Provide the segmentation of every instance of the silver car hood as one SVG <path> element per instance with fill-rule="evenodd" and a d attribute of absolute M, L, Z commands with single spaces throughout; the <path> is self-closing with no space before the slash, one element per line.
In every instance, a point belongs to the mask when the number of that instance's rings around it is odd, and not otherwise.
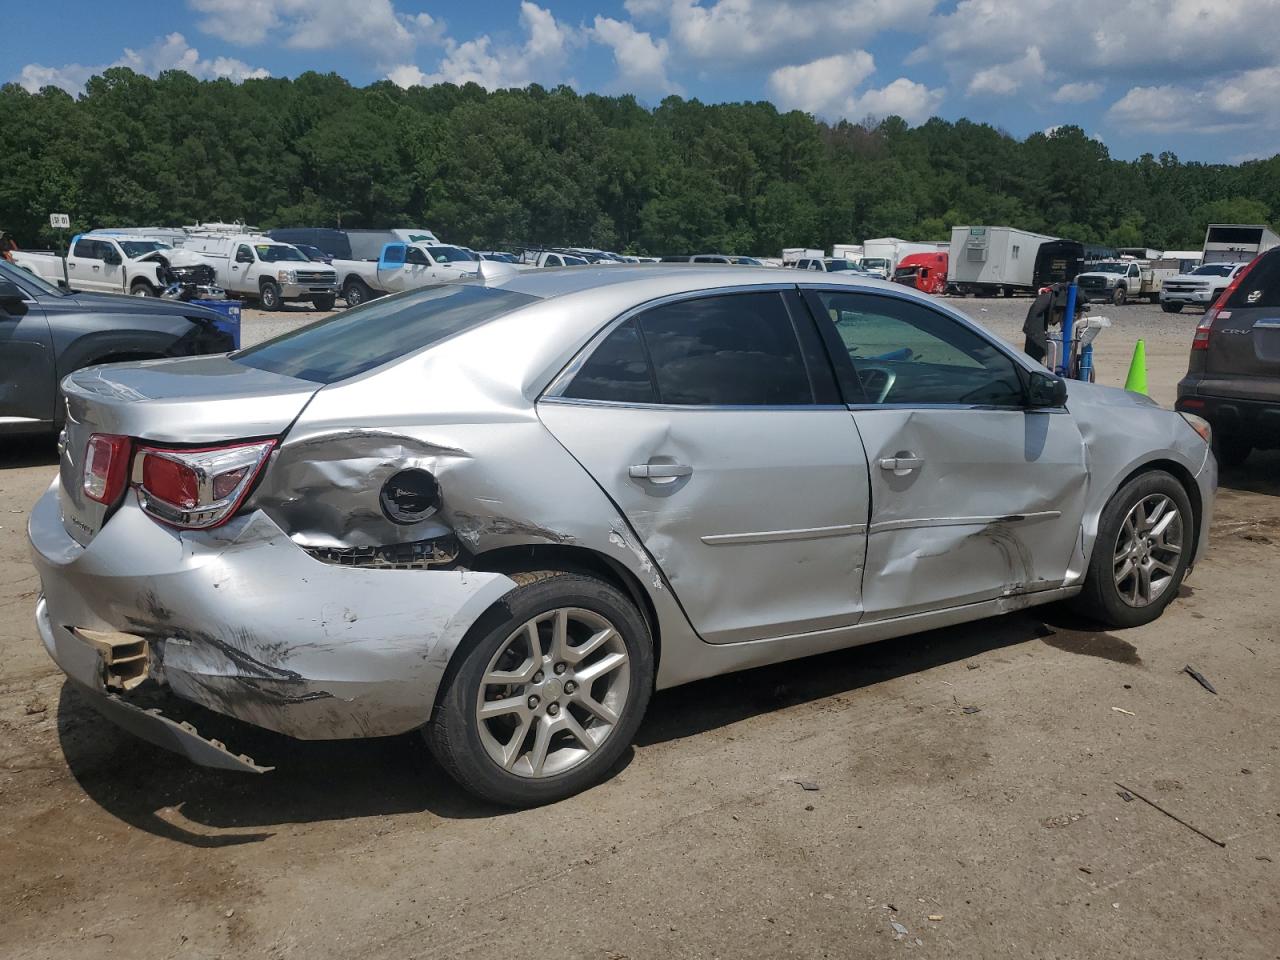
<path fill-rule="evenodd" d="M 62 380 L 67 410 L 60 462 L 63 522 L 68 534 L 86 545 L 100 528 L 108 512 L 105 506 L 88 499 L 83 492 L 83 463 L 86 444 L 93 433 L 115 434 L 162 443 L 201 444 L 280 435 L 292 424 L 321 385 L 245 366 L 219 355 L 94 366 L 77 371 Z"/>

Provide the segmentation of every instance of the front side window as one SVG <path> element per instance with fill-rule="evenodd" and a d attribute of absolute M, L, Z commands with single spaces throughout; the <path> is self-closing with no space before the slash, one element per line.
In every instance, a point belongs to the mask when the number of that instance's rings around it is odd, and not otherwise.
<path fill-rule="evenodd" d="M 408 247 L 405 252 L 405 263 L 412 265 L 429 266 L 429 262 L 425 252 L 418 248 L 414 247 Z"/>
<path fill-rule="evenodd" d="M 991 343 L 952 318 L 923 305 L 901 299 L 856 293 L 821 291 L 815 293 L 820 323 L 829 323 L 853 367 L 856 382 L 868 403 L 923 405 L 945 404 L 1023 406 L 1023 387 L 1012 360 Z"/>
<path fill-rule="evenodd" d="M 472 253 L 457 247 L 443 245 L 427 247 L 427 249 L 433 259 L 439 263 L 470 262 L 475 262 L 476 258 Z"/>
<path fill-rule="evenodd" d="M 235 259 L 237 263 L 253 263 L 253 258 L 252 253 L 247 245 L 242 245 L 238 247 Z"/>

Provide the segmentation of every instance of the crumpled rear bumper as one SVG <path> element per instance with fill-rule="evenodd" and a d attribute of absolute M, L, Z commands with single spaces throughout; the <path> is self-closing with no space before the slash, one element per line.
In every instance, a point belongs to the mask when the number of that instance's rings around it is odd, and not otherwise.
<path fill-rule="evenodd" d="M 113 631 L 147 640 L 147 678 L 168 686 L 178 696 L 243 721 L 306 740 L 402 734 L 427 722 L 449 657 L 478 617 L 516 585 L 505 575 L 465 571 L 377 570 L 334 566 L 310 557 L 264 514 L 256 512 L 209 532 L 175 531 L 145 516 L 132 494 L 86 548 L 62 528 L 56 482 L 34 508 L 27 531 L 44 592 L 36 617 L 46 650 L 70 678 L 96 696 L 95 706 L 137 733 L 143 728 L 202 763 L 209 763 L 209 752 L 172 728 L 180 726 L 134 708 L 110 674 L 103 654 L 78 631 Z"/>

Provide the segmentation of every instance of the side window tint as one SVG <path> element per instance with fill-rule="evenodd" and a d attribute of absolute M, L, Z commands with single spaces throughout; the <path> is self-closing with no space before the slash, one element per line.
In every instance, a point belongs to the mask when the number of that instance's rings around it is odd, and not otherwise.
<path fill-rule="evenodd" d="M 1232 295 L 1228 306 L 1236 309 L 1249 307 L 1266 308 L 1280 307 L 1280 256 L 1268 252 L 1248 273 Z"/>
<path fill-rule="evenodd" d="M 813 403 L 813 396 L 797 337 L 781 296 L 773 291 L 701 298 L 659 306 L 639 316 L 639 327 L 654 367 L 659 397 L 662 403 L 688 405 L 788 405 Z"/>
<path fill-rule="evenodd" d="M 657 398 L 652 381 L 649 365 L 633 319 L 617 327 L 596 348 L 575 376 L 563 395 L 570 398 L 635 403 L 657 403 Z"/>
<path fill-rule="evenodd" d="M 75 243 L 73 251 L 73 256 L 80 258 L 93 259 L 95 254 L 94 248 L 96 245 L 94 241 L 86 239 L 80 239 Z"/>
<path fill-rule="evenodd" d="M 1012 360 L 990 343 L 955 320 L 920 304 L 894 298 L 819 290 L 816 295 L 850 359 L 868 402 L 898 404 L 968 404 L 1021 406 L 1024 391 Z"/>

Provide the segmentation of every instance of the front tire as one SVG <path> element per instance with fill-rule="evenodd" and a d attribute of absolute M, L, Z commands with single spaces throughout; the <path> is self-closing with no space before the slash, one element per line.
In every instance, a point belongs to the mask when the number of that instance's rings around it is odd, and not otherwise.
<path fill-rule="evenodd" d="M 130 295 L 140 297 L 148 297 L 153 298 L 159 295 L 157 291 L 146 281 L 137 281 L 130 287 Z"/>
<path fill-rule="evenodd" d="M 325 295 L 312 297 L 312 303 L 314 308 L 319 311 L 330 311 L 334 309 L 336 299 L 336 295 Z"/>
<path fill-rule="evenodd" d="M 267 311 L 277 311 L 281 309 L 282 305 L 282 298 L 279 286 L 273 281 L 264 281 L 261 285 L 259 298 L 262 308 Z"/>
<path fill-rule="evenodd" d="M 1154 621 L 1176 596 L 1189 563 L 1195 534 L 1195 519 L 1187 492 L 1173 476 L 1157 469 L 1134 477 L 1121 487 L 1103 510 L 1083 590 L 1073 601 L 1078 612 L 1109 627 L 1122 628 L 1135 627 Z"/>
<path fill-rule="evenodd" d="M 1167 302 L 1161 301 L 1161 307 L 1164 313 L 1180 313 L 1183 308 L 1183 303 L 1179 302 Z"/>
<path fill-rule="evenodd" d="M 1117 286 L 1115 289 L 1112 296 L 1112 303 L 1116 306 L 1124 306 L 1127 300 L 1127 292 L 1125 288 Z"/>

